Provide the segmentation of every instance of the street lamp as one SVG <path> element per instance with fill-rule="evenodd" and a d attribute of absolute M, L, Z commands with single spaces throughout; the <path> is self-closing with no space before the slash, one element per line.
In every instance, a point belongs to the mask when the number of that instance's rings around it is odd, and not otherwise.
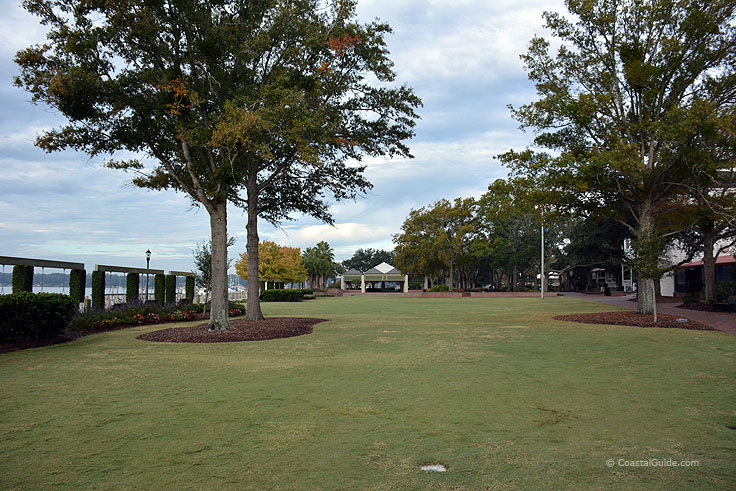
<path fill-rule="evenodd" d="M 146 258 L 147 264 L 146 271 L 147 269 L 146 278 L 146 292 L 145 290 L 146 302 L 147 302 L 149 298 L 148 293 L 149 295 L 149 273 L 148 271 L 150 267 L 150 261 L 151 253 L 150 249 L 146 251 Z"/>

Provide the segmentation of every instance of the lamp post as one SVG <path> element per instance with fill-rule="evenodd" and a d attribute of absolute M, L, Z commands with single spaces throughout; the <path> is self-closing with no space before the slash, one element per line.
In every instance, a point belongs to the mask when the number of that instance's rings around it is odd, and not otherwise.
<path fill-rule="evenodd" d="M 146 251 L 146 258 L 147 264 L 146 271 L 147 269 L 146 276 L 146 289 L 145 293 L 146 303 L 149 299 L 149 277 L 150 261 L 151 253 L 150 249 Z"/>

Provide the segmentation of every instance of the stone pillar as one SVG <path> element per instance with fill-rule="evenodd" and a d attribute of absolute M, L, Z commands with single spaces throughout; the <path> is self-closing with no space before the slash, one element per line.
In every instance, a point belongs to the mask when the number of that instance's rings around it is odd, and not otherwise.
<path fill-rule="evenodd" d="M 410 276 L 406 275 L 404 277 L 404 282 L 403 291 L 404 293 L 408 293 L 409 289 L 409 277 Z"/>
<path fill-rule="evenodd" d="M 346 284 L 344 276 L 345 275 L 341 276 L 340 288 L 343 290 L 347 289 L 346 288 Z"/>
<path fill-rule="evenodd" d="M 428 290 L 429 289 L 428 284 L 428 277 L 426 274 L 424 277 L 424 290 Z"/>
<path fill-rule="evenodd" d="M 365 275 L 361 275 L 361 293 L 365 293 L 366 292 L 365 279 Z"/>

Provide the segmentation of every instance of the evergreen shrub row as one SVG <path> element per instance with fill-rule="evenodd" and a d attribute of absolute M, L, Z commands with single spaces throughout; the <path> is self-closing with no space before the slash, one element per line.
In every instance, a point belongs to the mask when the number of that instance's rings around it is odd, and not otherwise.
<path fill-rule="evenodd" d="M 303 289 L 272 289 L 263 291 L 261 295 L 261 300 L 265 302 L 293 302 L 300 301 L 305 294 Z"/>
<path fill-rule="evenodd" d="M 77 303 L 68 295 L 49 293 L 40 293 L 21 292 L 0 296 L 0 342 L 20 342 L 54 338 L 64 330 L 73 318 L 77 310 Z"/>
<path fill-rule="evenodd" d="M 448 285 L 442 284 L 438 284 L 440 285 L 436 285 L 429 290 L 431 292 L 447 292 L 450 290 L 449 289 Z"/>

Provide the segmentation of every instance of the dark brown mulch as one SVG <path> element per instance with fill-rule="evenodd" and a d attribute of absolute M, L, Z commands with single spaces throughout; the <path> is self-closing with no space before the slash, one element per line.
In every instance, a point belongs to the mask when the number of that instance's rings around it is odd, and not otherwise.
<path fill-rule="evenodd" d="M 660 303 L 681 303 L 682 301 L 682 297 L 657 296 L 655 301 L 659 304 Z M 639 300 L 638 299 L 635 295 L 633 298 L 632 298 L 628 300 L 632 302 L 636 302 Z"/>
<path fill-rule="evenodd" d="M 698 322 L 688 319 L 687 323 L 676 322 L 676 319 L 680 317 L 664 314 L 658 314 L 656 326 L 653 321 L 653 315 L 643 314 L 639 314 L 633 311 L 618 311 L 614 312 L 593 313 L 585 314 L 561 315 L 553 317 L 557 320 L 577 322 L 589 324 L 594 324 L 617 325 L 639 327 L 676 328 L 698 330 L 716 330 Z"/>
<path fill-rule="evenodd" d="M 706 302 L 695 302 L 697 303 L 680 304 L 675 307 L 685 309 L 691 310 L 713 312 L 729 312 L 728 308 L 718 307 Z"/>
<path fill-rule="evenodd" d="M 160 330 L 151 332 L 138 336 L 138 339 L 161 342 L 200 343 L 255 341 L 292 337 L 309 334 L 313 331 L 312 326 L 318 323 L 327 321 L 326 319 L 308 318 L 274 317 L 259 321 L 251 321 L 243 319 L 231 321 L 233 329 L 222 331 L 207 331 L 208 324 L 201 324 L 193 326 Z"/>

